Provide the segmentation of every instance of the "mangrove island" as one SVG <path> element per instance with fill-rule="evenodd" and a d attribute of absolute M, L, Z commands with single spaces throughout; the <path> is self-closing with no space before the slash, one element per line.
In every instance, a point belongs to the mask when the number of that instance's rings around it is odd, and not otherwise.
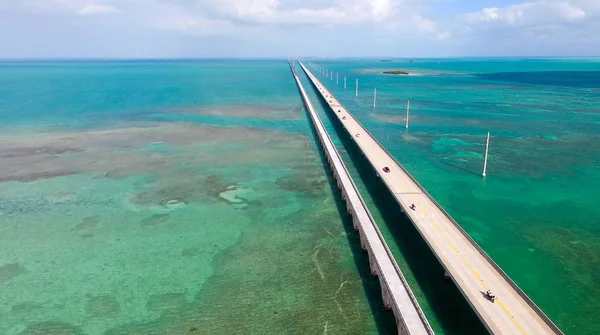
<path fill-rule="evenodd" d="M 382 73 L 386 74 L 395 75 L 409 75 L 409 72 L 403 71 L 385 71 Z"/>

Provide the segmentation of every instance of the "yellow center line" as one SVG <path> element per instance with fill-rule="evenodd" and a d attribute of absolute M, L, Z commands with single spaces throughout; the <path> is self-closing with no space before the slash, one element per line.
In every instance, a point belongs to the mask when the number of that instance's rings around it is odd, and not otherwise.
<path fill-rule="evenodd" d="M 418 203 L 420 207 L 419 211 L 425 214 L 429 223 L 433 225 L 440 233 L 447 242 L 456 253 L 462 261 L 471 271 L 482 284 L 486 290 L 489 290 L 490 288 L 485 281 L 479 274 L 470 264 L 460 252 L 456 246 L 444 232 L 431 216 L 428 211 L 422 209 L 422 203 L 411 194 L 410 193 L 406 195 L 411 201 L 413 203 Z M 496 298 L 496 300 L 504 311 L 510 318 L 515 324 L 523 334 L 527 334 L 524 330 L 514 317 L 507 307 Z M 401 184 L 407 189 L 410 189 L 404 180 L 401 176 L 399 179 Z M 383 177 L 384 181 L 387 179 Z"/>
<path fill-rule="evenodd" d="M 479 274 L 470 264 L 460 252 L 456 245 L 449 238 L 426 210 L 418 210 L 427 216 L 427 221 L 435 227 L 463 262 L 471 271 L 482 284 L 486 290 L 489 290 L 490 288 L 485 281 Z M 527 334 L 522 327 L 516 320 L 505 304 L 500 301 L 497 297 L 495 300 L 498 304 L 510 318 L 523 334 Z M 356 122 L 356 127 L 363 129 L 363 133 L 367 134 L 363 127 L 359 125 L 357 120 L 344 108 L 340 106 L 343 112 L 352 117 Z M 407 197 L 414 203 L 415 202 L 419 204 L 421 209 L 422 204 L 419 200 L 415 200 L 413 194 L 407 193 Z M 405 189 L 410 189 L 402 177 L 399 177 L 400 182 Z M 324 93 L 321 89 L 321 93 L 325 99 L 325 95 L 332 96 L 332 95 L 326 88 Z M 343 124 L 344 120 L 336 112 L 336 115 Z M 389 178 L 381 178 L 385 181 Z M 334 97 L 332 100 L 338 101 Z M 323 87 L 318 85 L 317 85 L 319 87 Z"/>
<path fill-rule="evenodd" d="M 439 229 L 439 226 L 431 216 L 428 211 L 424 210 L 420 208 L 419 210 L 425 214 L 430 224 L 432 224 L 440 230 L 440 233 L 449 244 L 463 262 L 479 280 L 487 291 L 490 288 L 485 281 L 479 274 L 470 264 L 460 252 L 453 242 L 449 238 L 444 232 Z M 505 313 L 509 316 L 512 321 L 519 329 L 523 334 L 527 334 L 520 324 L 519 324 L 510 311 L 500 300 L 496 298 L 495 301 L 497 301 Z M 412 194 L 408 194 L 408 199 L 409 197 L 412 203 L 417 202 L 420 206 L 422 202 L 415 200 Z M 408 187 L 405 182 L 403 178 L 400 178 L 401 182 L 404 187 L 408 189 Z"/>

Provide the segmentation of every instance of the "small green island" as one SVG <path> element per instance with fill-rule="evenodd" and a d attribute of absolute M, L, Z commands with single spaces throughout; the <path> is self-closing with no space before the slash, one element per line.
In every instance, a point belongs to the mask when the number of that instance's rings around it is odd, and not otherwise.
<path fill-rule="evenodd" d="M 403 71 L 385 71 L 382 73 L 386 74 L 395 75 L 409 75 L 409 72 Z"/>

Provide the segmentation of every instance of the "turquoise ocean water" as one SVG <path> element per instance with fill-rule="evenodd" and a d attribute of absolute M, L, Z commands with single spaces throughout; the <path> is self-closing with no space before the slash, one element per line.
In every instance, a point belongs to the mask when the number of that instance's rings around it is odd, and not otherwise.
<path fill-rule="evenodd" d="M 357 334 L 394 332 L 393 315 L 382 311 L 377 281 L 369 276 L 368 262 L 345 215 L 337 192 L 321 156 L 286 61 L 180 61 L 0 62 L 0 334 L 163 334 L 300 333 Z M 323 81 L 565 332 L 572 334 L 598 333 L 600 261 L 600 181 L 598 139 L 600 133 L 600 61 L 592 60 L 489 60 L 317 60 L 313 62 L 340 73 L 340 80 Z M 346 160 L 436 332 L 450 334 L 480 333 L 483 329 L 455 289 L 440 276 L 440 268 L 406 221 L 400 218 L 381 187 L 323 107 L 317 107 Z M 488 178 L 480 178 L 486 131 L 492 132 Z M 381 75 L 384 69 L 403 69 L 413 74 L 406 77 Z M 403 128 L 406 100 L 411 99 L 411 128 Z M 354 96 L 354 78 L 360 81 L 359 97 Z M 377 109 L 372 107 L 374 87 L 378 89 Z M 348 88 L 344 91 L 343 76 L 348 76 Z M 309 93 L 317 103 L 317 95 L 310 87 Z"/>
<path fill-rule="evenodd" d="M 600 330 L 597 318 L 600 313 L 598 281 L 600 277 L 600 166 L 600 61 L 592 59 L 466 59 L 387 60 L 316 60 L 312 62 L 335 72 L 332 79 L 317 75 L 327 86 L 454 217 L 469 233 L 567 334 L 597 334 Z M 427 280 L 416 280 L 428 270 L 418 269 L 420 260 L 398 249 L 399 261 L 413 270 L 415 290 L 427 312 L 438 317 L 439 326 L 448 330 L 462 327 L 459 320 L 444 320 L 454 307 L 440 308 L 435 305 L 451 305 L 445 297 L 449 292 L 437 292 Z M 492 133 L 487 179 L 481 177 L 487 131 Z M 398 239 L 395 218 L 383 225 L 390 240 Z M 411 100 L 411 125 L 405 130 L 406 103 Z M 385 70 L 401 70 L 409 72 L 409 76 L 383 75 Z M 359 94 L 356 98 L 355 78 L 359 78 Z M 373 108 L 374 88 L 377 88 L 377 105 Z M 382 193 L 381 188 L 373 187 L 371 193 Z M 347 90 L 343 86 L 343 76 L 347 76 Z"/>

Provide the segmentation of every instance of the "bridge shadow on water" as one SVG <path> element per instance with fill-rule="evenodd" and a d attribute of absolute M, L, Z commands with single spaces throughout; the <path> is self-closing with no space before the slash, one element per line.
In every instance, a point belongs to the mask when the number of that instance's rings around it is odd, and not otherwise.
<path fill-rule="evenodd" d="M 348 214 L 346 205 L 328 162 L 325 152 L 318 139 L 318 136 L 309 116 L 307 114 L 307 120 L 310 124 L 312 134 L 318 148 L 319 157 L 325 169 L 328 183 L 333 195 L 353 257 L 354 262 L 358 271 L 363 287 L 365 293 L 374 317 L 377 328 L 379 334 L 396 334 L 397 330 L 394 315 L 391 310 L 385 310 L 381 290 L 378 278 L 371 274 L 369 259 L 367 252 L 361 249 L 361 245 L 359 232 L 354 230 L 353 225 L 352 217 Z"/>
<path fill-rule="evenodd" d="M 319 103 L 327 115 L 351 161 L 345 164 L 352 163 L 356 169 L 375 205 L 381 214 L 384 222 L 377 222 L 386 237 L 385 229 L 389 231 L 394 241 L 386 240 L 390 247 L 394 251 L 393 243 L 397 246 L 409 269 L 400 267 L 406 275 L 409 271 L 414 277 L 420 290 L 413 286 L 412 288 L 435 332 L 446 334 L 489 334 L 466 300 L 452 281 L 444 278 L 445 271 L 440 263 L 410 220 L 401 210 L 400 206 L 377 174 L 353 139 L 343 127 L 340 121 L 332 115 L 332 111 L 313 86 L 310 86 L 319 97 Z M 352 233 L 348 233 L 349 239 L 354 236 L 356 240 L 351 242 L 357 249 L 355 260 L 362 273 L 363 269 L 368 273 L 368 256 L 360 251 L 360 244 L 358 233 L 354 233 L 351 221 L 345 224 Z M 372 304 L 381 309 L 381 297 L 378 293 L 378 300 Z M 334 183 L 335 194 L 341 194 Z M 345 211 L 345 205 L 341 203 L 340 211 Z M 423 304 L 423 298 L 427 300 L 427 304 Z"/>

